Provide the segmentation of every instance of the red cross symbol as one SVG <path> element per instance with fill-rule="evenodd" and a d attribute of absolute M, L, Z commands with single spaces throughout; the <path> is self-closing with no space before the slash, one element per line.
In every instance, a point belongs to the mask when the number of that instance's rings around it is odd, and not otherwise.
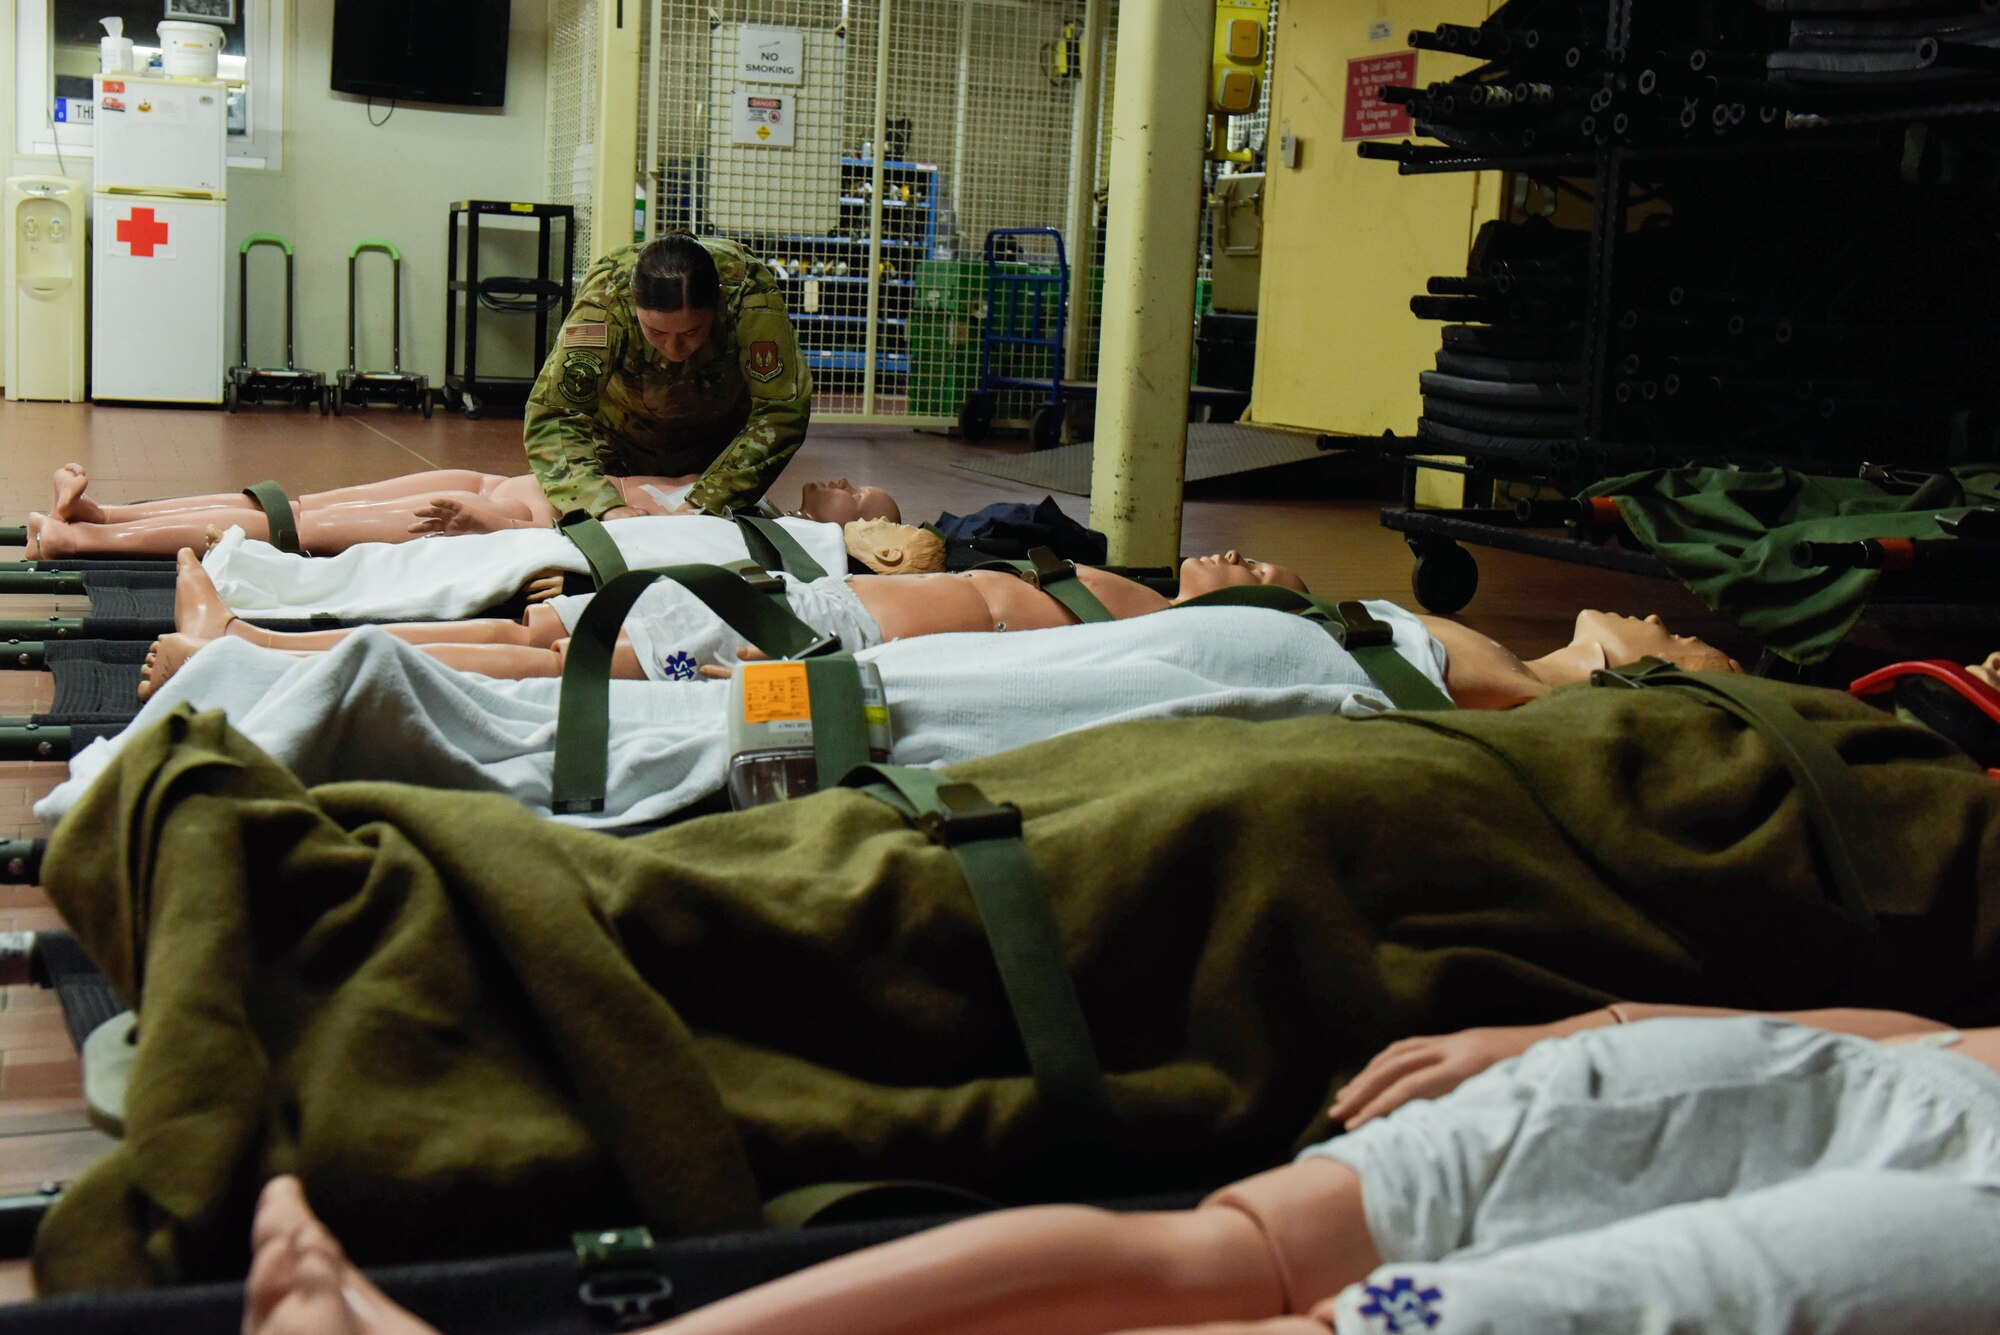
<path fill-rule="evenodd" d="M 131 255 L 137 257 L 152 257 L 156 246 L 166 244 L 168 240 L 168 224 L 157 220 L 151 207 L 139 207 L 133 209 L 128 218 L 118 221 L 116 225 L 116 239 L 122 243 L 129 243 Z"/>

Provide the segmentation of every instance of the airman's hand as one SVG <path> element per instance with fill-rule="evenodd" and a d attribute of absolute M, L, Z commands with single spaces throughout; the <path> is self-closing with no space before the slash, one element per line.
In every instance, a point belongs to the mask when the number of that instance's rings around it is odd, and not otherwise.
<path fill-rule="evenodd" d="M 631 506 L 625 505 L 620 505 L 604 512 L 599 518 L 604 522 L 643 516 L 643 512 Z"/>

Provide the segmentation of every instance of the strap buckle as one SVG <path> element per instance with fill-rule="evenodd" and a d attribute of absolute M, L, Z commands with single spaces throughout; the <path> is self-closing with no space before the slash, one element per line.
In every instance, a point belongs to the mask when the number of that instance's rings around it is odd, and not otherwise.
<path fill-rule="evenodd" d="M 779 595 L 785 591 L 786 585 L 782 578 L 776 574 L 754 566 L 740 568 L 735 572 L 752 591 L 767 595 Z"/>
<path fill-rule="evenodd" d="M 810 643 L 785 661 L 797 661 L 840 652 L 842 648 L 842 641 L 838 635 L 824 635 Z"/>
<path fill-rule="evenodd" d="M 1372 616 L 1359 601 L 1344 601 L 1337 604 L 1338 613 L 1345 626 L 1342 643 L 1349 650 L 1393 645 L 1393 628 Z"/>
<path fill-rule="evenodd" d="M 576 1259 L 578 1298 L 601 1327 L 618 1332 L 660 1322 L 673 1292 L 672 1282 L 659 1268 L 652 1235 L 647 1228 L 646 1227 L 573 1233 L 572 1244 Z"/>
<path fill-rule="evenodd" d="M 1023 572 L 1035 587 L 1044 588 L 1051 584 L 1076 578 L 1076 568 L 1074 562 L 1061 558 L 1049 547 L 1036 547 L 1029 551 L 1028 558 L 1032 565 L 1032 572 Z"/>
<path fill-rule="evenodd" d="M 949 848 L 968 842 L 1019 837 L 1023 829 L 1020 809 L 1015 804 L 990 802 L 973 784 L 951 783 L 936 789 L 935 800 L 945 809 L 922 812 L 917 819 L 917 827 L 934 844 Z"/>

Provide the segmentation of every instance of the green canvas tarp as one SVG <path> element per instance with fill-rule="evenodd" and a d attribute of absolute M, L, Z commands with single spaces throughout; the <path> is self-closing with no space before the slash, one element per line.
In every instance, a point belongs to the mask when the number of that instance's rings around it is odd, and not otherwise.
<path fill-rule="evenodd" d="M 1884 485 L 1863 479 L 1811 475 L 1789 470 L 1682 469 L 1656 470 L 1599 482 L 1581 494 L 1612 498 L 1633 535 L 1711 608 L 1784 657 L 1806 665 L 1824 660 L 1853 628 L 1881 572 L 1861 568 L 1800 567 L 1791 556 L 1798 541 L 1839 542 L 1888 537 L 1935 539 L 1947 537 L 1935 519 L 2000 501 L 2000 466 L 1969 466 L 1929 476 L 1916 485 Z"/>
<path fill-rule="evenodd" d="M 1968 1024 L 2000 1002 L 2000 787 L 1939 739 L 1833 693 L 1743 682 L 1800 710 L 1850 761 L 1870 817 L 1850 832 L 1896 872 L 1867 888 L 1880 927 L 1871 933 L 1830 913 L 1806 804 L 1767 744 L 1718 708 L 1658 691 L 1572 689 L 1508 714 L 1146 723 L 1082 733 L 955 769 L 995 799 L 1017 802 L 1107 1079 L 1112 1131 L 1066 1123 L 1038 1102 L 992 959 L 953 858 L 870 797 L 842 790 L 624 840 L 535 820 L 507 799 L 370 783 L 305 789 L 213 715 L 174 714 L 130 745 L 55 835 L 46 886 L 90 954 L 141 1014 L 122 1142 L 57 1203 L 36 1244 L 45 1293 L 241 1275 L 253 1193 L 268 1174 L 292 1170 L 361 1261 L 559 1247 L 571 1229 L 639 1223 L 673 1235 L 754 1225 L 762 1200 L 810 1182 L 911 1178 L 953 1183 L 1005 1200 L 1092 1199 L 1213 1185 L 1271 1165 L 1327 1131 L 1323 1112 L 1337 1083 L 1393 1038 L 1478 1024 L 1545 1021 L 1620 997 L 1774 1008 L 1834 1003 L 1904 1007 Z"/>

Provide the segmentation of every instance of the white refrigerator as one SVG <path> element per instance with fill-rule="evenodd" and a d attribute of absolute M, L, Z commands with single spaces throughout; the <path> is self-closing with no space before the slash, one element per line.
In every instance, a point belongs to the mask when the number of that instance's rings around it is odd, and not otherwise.
<path fill-rule="evenodd" d="M 91 357 L 92 399 L 220 404 L 225 371 L 227 87 L 219 82 L 113 75 L 96 78 Z"/>

